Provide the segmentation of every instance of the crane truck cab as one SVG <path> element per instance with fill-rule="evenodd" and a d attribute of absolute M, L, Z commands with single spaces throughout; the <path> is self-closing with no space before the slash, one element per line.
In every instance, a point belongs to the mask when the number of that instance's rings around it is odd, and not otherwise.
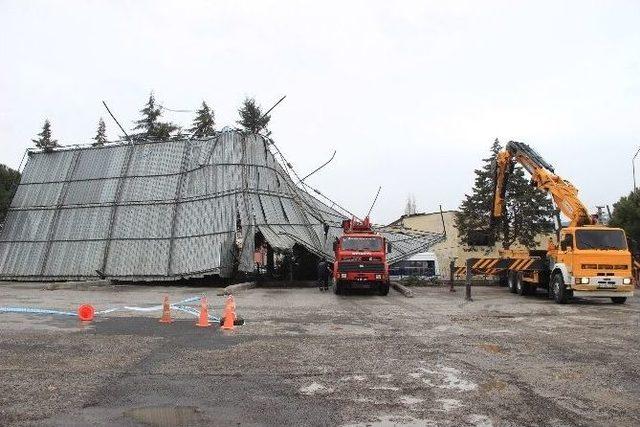
<path fill-rule="evenodd" d="M 577 227 L 567 227 L 561 230 L 559 247 L 554 248 L 549 251 L 550 268 L 551 272 L 550 283 L 550 290 L 554 299 L 558 302 L 566 302 L 571 296 L 582 297 L 604 297 L 611 298 L 614 303 L 624 303 L 627 297 L 633 296 L 632 256 L 627 245 L 627 240 L 623 230 L 599 225 L 585 225 Z"/>
<path fill-rule="evenodd" d="M 341 294 L 348 288 L 375 289 L 381 295 L 387 295 L 389 291 L 389 269 L 386 256 L 391 250 L 391 246 L 382 235 L 372 230 L 370 221 L 368 217 L 361 221 L 354 219 L 345 219 L 342 224 L 343 230 L 343 235 L 336 239 L 333 246 L 335 258 L 333 276 L 333 285 L 334 293 Z"/>

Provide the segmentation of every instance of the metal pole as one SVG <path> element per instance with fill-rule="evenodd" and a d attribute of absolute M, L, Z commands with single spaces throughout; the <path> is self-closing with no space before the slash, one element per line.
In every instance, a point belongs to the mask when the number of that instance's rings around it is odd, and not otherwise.
<path fill-rule="evenodd" d="M 633 186 L 634 192 L 637 191 L 636 177 L 635 170 L 635 160 L 638 155 L 640 152 L 640 148 L 638 148 L 632 159 L 632 166 L 633 182 L 634 188 Z"/>
<path fill-rule="evenodd" d="M 445 238 L 447 237 L 447 235 L 444 218 L 442 209 L 442 205 L 439 205 L 441 220 L 443 229 L 443 233 Z"/>
<path fill-rule="evenodd" d="M 380 185 L 377 191 L 376 195 L 372 204 L 366 216 L 368 218 L 376 202 L 378 197 L 381 190 L 381 186 Z"/>
<path fill-rule="evenodd" d="M 636 181 L 635 166 L 635 155 L 633 160 L 632 158 L 632 166 L 633 182 L 633 186 L 635 192 L 637 189 Z"/>
<path fill-rule="evenodd" d="M 307 175 L 298 181 L 300 183 L 302 182 L 310 176 L 314 174 L 327 165 L 333 160 L 336 154 L 336 150 L 334 150 L 333 154 L 330 159 Z"/>
<path fill-rule="evenodd" d="M 454 277 L 455 263 L 455 259 L 451 259 L 450 264 L 450 284 L 449 291 L 451 292 L 455 292 L 454 285 Z"/>
<path fill-rule="evenodd" d="M 261 116 L 259 120 L 261 120 L 265 117 L 278 105 L 286 98 L 286 95 L 279 100 L 266 112 Z"/>
<path fill-rule="evenodd" d="M 466 260 L 466 270 L 467 268 L 466 275 L 465 296 L 465 301 L 469 301 L 469 302 L 473 301 L 471 297 L 471 292 L 472 270 L 472 260 L 471 258 Z"/>
<path fill-rule="evenodd" d="M 129 136 L 112 113 L 108 107 L 105 101 L 103 100 L 102 102 L 107 111 L 112 118 L 113 119 L 124 134 L 127 139 L 130 143 L 132 146 L 133 144 L 133 142 Z"/>

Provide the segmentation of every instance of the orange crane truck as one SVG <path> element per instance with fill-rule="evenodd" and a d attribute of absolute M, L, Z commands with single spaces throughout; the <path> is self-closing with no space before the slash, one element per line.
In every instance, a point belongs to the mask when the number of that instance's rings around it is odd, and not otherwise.
<path fill-rule="evenodd" d="M 367 216 L 364 220 L 348 219 L 342 221 L 343 235 L 336 239 L 333 246 L 335 257 L 333 276 L 334 293 L 341 294 L 348 288 L 365 288 L 377 290 L 380 295 L 387 295 L 389 291 L 389 268 L 386 257 L 391 250 L 391 246 L 382 235 L 372 230 L 370 220 Z"/>
<path fill-rule="evenodd" d="M 528 145 L 520 142 L 510 141 L 502 152 L 498 153 L 494 169 L 494 196 L 489 235 L 493 235 L 504 213 L 505 205 L 505 190 L 516 162 L 521 164 L 532 177 L 532 185 L 550 194 L 556 206 L 571 222 L 559 230 L 558 243 L 549 242 L 547 250 L 502 250 L 498 258 L 478 258 L 469 260 L 467 265 L 472 266 L 472 274 L 492 274 L 500 277 L 501 282 L 508 285 L 510 291 L 522 295 L 533 294 L 539 287 L 548 290 L 549 297 L 561 304 L 568 302 L 573 297 L 610 297 L 613 303 L 622 304 L 633 294 L 634 285 L 632 257 L 624 230 L 598 223 L 598 218 L 589 214 L 587 209 L 578 197 L 578 190 L 570 183 L 556 174 L 553 167 Z"/>

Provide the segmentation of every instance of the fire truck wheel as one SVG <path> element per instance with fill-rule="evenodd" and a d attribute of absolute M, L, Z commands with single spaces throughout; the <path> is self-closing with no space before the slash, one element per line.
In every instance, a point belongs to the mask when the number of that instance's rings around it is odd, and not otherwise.
<path fill-rule="evenodd" d="M 333 288 L 334 294 L 338 295 L 342 294 L 342 286 L 340 283 L 336 282 L 335 282 L 333 286 Z"/>
<path fill-rule="evenodd" d="M 553 278 L 551 283 L 553 296 L 555 302 L 559 304 L 563 304 L 567 303 L 568 299 L 568 293 L 565 287 L 565 284 L 562 275 L 558 273 L 556 273 Z"/>
<path fill-rule="evenodd" d="M 627 298 L 625 297 L 612 297 L 611 299 L 614 304 L 623 304 L 626 302 Z"/>
<path fill-rule="evenodd" d="M 388 283 L 382 283 L 380 284 L 378 289 L 379 295 L 384 296 L 388 295 L 389 291 L 389 287 L 390 287 Z"/>
<path fill-rule="evenodd" d="M 510 271 L 506 274 L 508 274 L 508 284 L 509 290 L 511 293 L 515 293 L 517 292 L 516 285 L 516 278 L 514 273 Z"/>

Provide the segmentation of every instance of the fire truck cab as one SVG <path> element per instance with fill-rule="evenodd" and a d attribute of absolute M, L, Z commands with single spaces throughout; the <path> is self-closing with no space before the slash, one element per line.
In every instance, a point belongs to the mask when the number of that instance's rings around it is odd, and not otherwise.
<path fill-rule="evenodd" d="M 344 232 L 334 243 L 335 262 L 333 274 L 334 290 L 335 294 L 341 294 L 348 288 L 364 288 L 377 290 L 380 295 L 387 295 L 389 291 L 389 270 L 386 257 L 391 250 L 391 244 L 380 234 L 372 230 L 370 221 L 368 217 L 361 221 L 345 219 L 342 224 Z"/>

